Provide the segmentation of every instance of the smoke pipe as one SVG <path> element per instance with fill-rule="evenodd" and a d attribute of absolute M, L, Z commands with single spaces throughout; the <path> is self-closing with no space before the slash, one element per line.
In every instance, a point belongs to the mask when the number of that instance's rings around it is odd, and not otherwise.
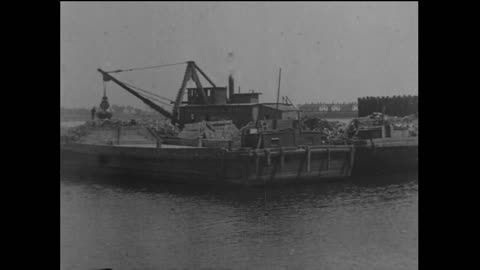
<path fill-rule="evenodd" d="M 234 80 L 232 75 L 229 75 L 228 79 L 229 97 L 231 99 L 233 98 L 234 92 Z"/>

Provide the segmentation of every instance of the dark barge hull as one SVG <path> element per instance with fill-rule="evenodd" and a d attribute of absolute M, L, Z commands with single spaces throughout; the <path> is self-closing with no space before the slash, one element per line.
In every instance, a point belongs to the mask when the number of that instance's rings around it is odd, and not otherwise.
<path fill-rule="evenodd" d="M 418 137 L 403 139 L 377 139 L 359 142 L 354 145 L 331 145 L 277 148 L 242 151 L 229 151 L 219 148 L 192 147 L 186 148 L 160 148 L 135 146 L 131 147 L 81 144 L 62 144 L 60 149 L 61 159 L 61 174 L 65 175 L 72 174 L 82 176 L 96 176 L 133 181 L 146 180 L 156 182 L 164 182 L 202 184 L 225 184 L 258 185 L 282 183 L 294 183 L 308 181 L 312 182 L 354 176 L 363 176 L 416 171 L 418 167 Z"/>
<path fill-rule="evenodd" d="M 418 137 L 408 137 L 399 139 L 390 138 L 376 139 L 364 141 L 362 145 L 356 145 L 355 165 L 352 171 L 352 176 L 376 175 L 396 173 L 401 173 L 414 172 L 418 170 Z"/>
<path fill-rule="evenodd" d="M 147 181 L 204 184 L 226 184 L 259 185 L 279 183 L 307 181 L 319 181 L 335 178 L 342 178 L 350 176 L 353 166 L 354 148 L 350 146 L 335 146 L 282 148 L 262 150 L 240 151 L 229 151 L 217 148 L 174 148 L 132 147 L 78 144 L 63 144 L 60 149 L 61 159 L 61 175 L 116 177 L 132 181 L 149 180 Z"/>

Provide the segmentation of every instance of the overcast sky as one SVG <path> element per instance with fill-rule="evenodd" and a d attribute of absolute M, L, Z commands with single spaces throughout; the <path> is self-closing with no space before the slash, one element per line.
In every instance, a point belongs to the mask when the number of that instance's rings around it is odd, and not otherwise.
<path fill-rule="evenodd" d="M 174 63 L 194 60 L 218 86 L 227 86 L 228 73 L 234 73 L 236 88 L 240 85 L 242 93 L 251 89 L 262 92 L 261 102 L 274 102 L 276 97 L 278 74 L 278 69 L 282 67 L 281 95 L 287 95 L 296 104 L 307 102 L 353 101 L 362 96 L 418 94 L 418 6 L 416 2 L 302 2 L 136 2 L 61 2 L 61 107 L 87 107 L 98 106 L 102 95 L 102 79 L 96 69 L 100 67 L 108 70 Z M 173 99 L 180 86 L 185 66 L 178 66 L 116 74 L 119 79 L 153 91 L 162 96 Z M 137 98 L 110 82 L 107 86 L 107 94 L 111 104 L 145 107 Z"/>

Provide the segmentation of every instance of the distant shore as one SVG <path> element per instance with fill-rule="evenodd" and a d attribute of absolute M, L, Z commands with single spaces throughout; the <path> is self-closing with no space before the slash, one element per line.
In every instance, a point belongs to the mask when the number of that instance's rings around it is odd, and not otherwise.
<path fill-rule="evenodd" d="M 160 120 L 165 118 L 158 113 L 151 111 L 147 111 L 136 108 L 129 106 L 124 106 L 112 105 L 110 108 L 114 118 L 122 120 L 141 119 L 156 119 Z M 68 108 L 60 107 L 60 122 L 83 122 L 91 120 L 91 110 L 86 108 Z"/>

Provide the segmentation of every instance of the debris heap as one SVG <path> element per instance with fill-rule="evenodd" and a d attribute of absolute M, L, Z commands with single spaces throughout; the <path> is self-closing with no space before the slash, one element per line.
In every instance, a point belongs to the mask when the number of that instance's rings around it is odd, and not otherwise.
<path fill-rule="evenodd" d="M 190 124 L 186 124 L 182 131 L 178 135 L 179 138 L 186 139 L 195 139 L 200 138 L 214 140 L 232 140 L 240 135 L 239 129 L 230 121 L 216 121 L 208 122 L 204 121 Z"/>
<path fill-rule="evenodd" d="M 418 116 L 415 114 L 409 115 L 402 117 L 384 115 L 383 113 L 375 112 L 365 117 L 361 117 L 353 119 L 350 123 L 346 126 L 343 138 L 350 138 L 355 137 L 359 129 L 365 128 L 369 128 L 381 126 L 391 127 L 395 131 L 405 131 L 406 136 L 418 136 Z"/>
<path fill-rule="evenodd" d="M 329 121 L 321 118 L 313 117 L 309 117 L 304 119 L 303 120 L 302 122 L 303 130 L 313 131 L 317 131 L 321 132 L 329 138 L 337 138 L 341 133 L 342 135 L 347 124 L 339 121 Z"/>
<path fill-rule="evenodd" d="M 176 136 L 179 132 L 178 128 L 165 121 L 157 120 L 136 120 L 124 121 L 115 119 L 111 120 L 101 120 L 89 121 L 82 125 L 70 128 L 61 128 L 60 137 L 62 143 L 71 142 L 99 144 L 111 144 L 112 142 L 117 140 L 117 131 L 119 127 L 126 127 L 130 130 L 136 130 L 139 136 L 147 137 L 147 139 L 154 142 L 152 139 L 158 136 Z"/>

